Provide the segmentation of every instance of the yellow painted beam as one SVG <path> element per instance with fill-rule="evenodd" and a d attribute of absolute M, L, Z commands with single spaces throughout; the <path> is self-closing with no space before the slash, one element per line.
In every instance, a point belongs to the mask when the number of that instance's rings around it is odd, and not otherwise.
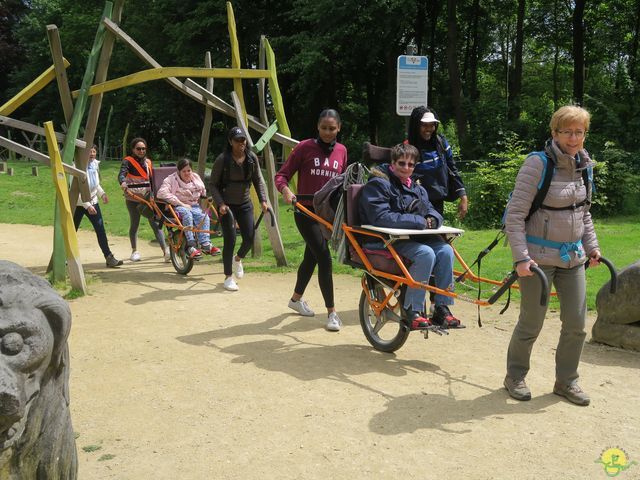
<path fill-rule="evenodd" d="M 86 293 L 86 284 L 80 258 L 77 236 L 73 220 L 73 213 L 71 210 L 67 186 L 66 176 L 64 172 L 62 159 L 58 147 L 52 121 L 44 122 L 44 126 L 47 142 L 48 150 L 51 161 L 51 165 L 52 177 L 56 193 L 60 222 L 62 230 L 67 261 L 67 265 L 72 286 Z"/>
<path fill-rule="evenodd" d="M 247 69 L 209 68 L 185 67 L 159 67 L 145 70 L 94 85 L 89 90 L 89 95 L 93 95 L 116 90 L 129 86 L 151 81 L 173 77 L 223 78 L 233 79 L 234 78 L 243 78 L 252 79 L 267 78 L 271 75 L 267 70 Z M 79 90 L 72 92 L 74 99 L 78 96 Z"/>
<path fill-rule="evenodd" d="M 279 131 L 283 134 L 290 137 L 291 133 L 287 122 L 282 97 L 279 87 L 277 78 L 275 54 L 266 38 L 265 39 L 264 44 L 266 57 L 267 69 L 270 73 L 268 79 L 269 87 Z M 288 153 L 292 150 L 290 147 L 283 145 L 283 156 L 286 160 Z"/>
<path fill-rule="evenodd" d="M 236 23 L 233 8 L 231 2 L 227 1 L 226 3 L 231 52 L 231 67 L 238 69 L 241 67 L 239 47 L 236 31 Z M 246 126 L 247 122 L 247 114 L 244 99 L 242 81 L 240 78 L 233 78 L 234 90 L 238 98 L 242 110 L 239 112 Z"/>
<path fill-rule="evenodd" d="M 0 115 L 8 116 L 52 81 L 56 79 L 56 74 L 55 67 L 52 65 L 21 91 L 6 103 L 0 107 Z M 70 63 L 65 59 L 63 59 L 65 68 L 69 67 Z"/>

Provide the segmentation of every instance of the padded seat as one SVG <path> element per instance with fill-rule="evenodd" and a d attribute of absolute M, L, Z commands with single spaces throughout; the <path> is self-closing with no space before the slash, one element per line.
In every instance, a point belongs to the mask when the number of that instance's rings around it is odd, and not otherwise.
<path fill-rule="evenodd" d="M 397 263 L 387 249 L 371 249 L 365 248 L 363 250 L 366 254 L 369 261 L 374 269 L 397 275 L 404 275 Z M 364 185 L 362 184 L 352 184 L 347 186 L 346 221 L 348 226 L 360 226 L 360 221 L 358 211 L 359 196 Z M 365 268 L 358 254 L 351 244 L 349 250 L 350 258 L 352 262 Z M 359 243 L 362 247 L 362 240 L 367 240 L 366 236 L 362 235 Z M 403 262 L 408 266 L 410 262 L 403 258 Z M 372 242 L 378 238 L 368 237 Z"/>

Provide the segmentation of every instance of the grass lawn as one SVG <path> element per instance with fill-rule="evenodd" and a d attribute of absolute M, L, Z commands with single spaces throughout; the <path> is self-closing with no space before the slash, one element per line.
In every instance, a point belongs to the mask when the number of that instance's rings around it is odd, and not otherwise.
<path fill-rule="evenodd" d="M 12 223 L 42 225 L 52 225 L 54 216 L 54 192 L 51 176 L 51 169 L 40 165 L 40 177 L 31 176 L 31 167 L 39 164 L 28 161 L 19 161 L 8 164 L 15 169 L 15 176 L 0 174 L 0 223 Z M 615 218 L 594 219 L 603 254 L 619 268 L 630 264 L 640 259 L 640 225 L 635 217 L 619 217 Z M 304 244 L 295 226 L 290 206 L 280 204 L 280 227 L 289 267 L 275 267 L 271 246 L 263 229 L 263 258 L 247 258 L 245 262 L 248 271 L 295 271 L 302 258 Z M 117 179 L 120 162 L 102 162 L 101 167 L 102 184 L 110 197 L 110 202 L 105 206 L 101 205 L 106 228 L 109 235 L 127 236 L 129 220 Z M 464 235 L 455 242 L 456 247 L 467 263 L 471 264 L 479 252 L 491 242 L 496 234 L 496 230 L 467 230 Z M 512 269 L 510 250 L 501 243 L 482 262 L 482 276 L 497 279 L 503 279 Z M 590 309 L 595 308 L 595 297 L 599 289 L 609 278 L 607 269 L 603 267 L 588 270 L 588 305 Z M 147 223 L 142 221 L 139 233 L 140 237 L 147 240 L 153 240 L 153 234 Z M 350 267 L 335 263 L 334 272 L 360 274 Z M 458 287 L 458 292 L 470 296 L 476 296 L 474 287 Z M 85 220 L 80 228 L 91 229 L 90 223 Z M 214 244 L 222 247 L 222 238 L 214 239 Z M 485 287 L 484 291 L 488 294 L 489 288 Z"/>

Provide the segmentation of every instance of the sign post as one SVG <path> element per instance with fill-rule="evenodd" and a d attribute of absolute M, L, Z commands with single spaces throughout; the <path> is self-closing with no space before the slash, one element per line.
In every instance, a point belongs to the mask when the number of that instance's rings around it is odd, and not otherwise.
<path fill-rule="evenodd" d="M 397 62 L 397 78 L 396 113 L 401 116 L 410 116 L 413 109 L 420 106 L 427 106 L 428 66 L 428 57 L 424 56 L 404 55 L 399 55 Z"/>

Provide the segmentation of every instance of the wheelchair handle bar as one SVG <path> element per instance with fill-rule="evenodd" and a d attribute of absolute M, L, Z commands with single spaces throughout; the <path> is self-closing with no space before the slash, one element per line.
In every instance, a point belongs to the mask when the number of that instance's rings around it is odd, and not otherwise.
<path fill-rule="evenodd" d="M 605 258 L 601 256 L 598 261 L 606 265 L 610 273 L 611 278 L 610 283 L 610 293 L 615 294 L 617 290 L 617 282 L 618 278 L 617 276 L 617 272 L 612 262 Z M 585 264 L 585 269 L 589 269 L 589 262 L 588 260 Z"/>
<path fill-rule="evenodd" d="M 545 307 L 548 303 L 548 293 L 549 287 L 547 278 L 543 271 L 538 266 L 531 266 L 530 269 L 538 278 L 541 284 L 542 290 L 541 288 L 540 305 Z M 493 295 L 488 301 L 489 304 L 494 304 L 515 282 L 518 278 L 517 271 L 513 270 L 502 285 Z"/>

